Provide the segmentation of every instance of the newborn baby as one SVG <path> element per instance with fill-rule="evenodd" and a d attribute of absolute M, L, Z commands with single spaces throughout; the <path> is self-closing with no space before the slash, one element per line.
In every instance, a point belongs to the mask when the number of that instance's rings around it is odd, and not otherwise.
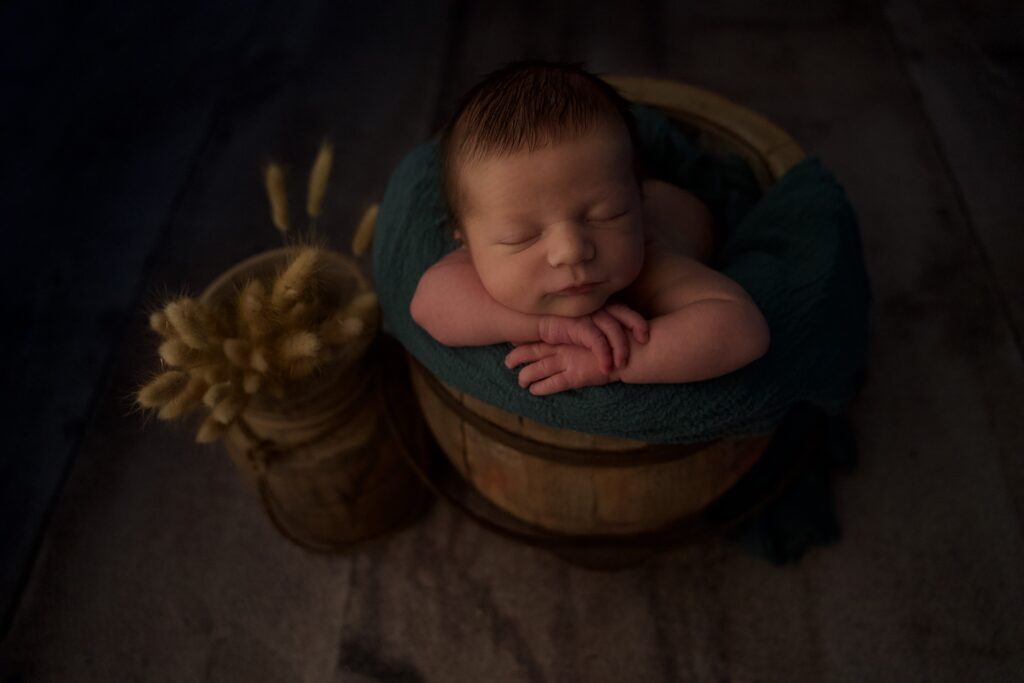
<path fill-rule="evenodd" d="M 616 381 L 635 383 L 691 382 L 723 375 L 758 359 L 768 350 L 769 328 L 757 307 L 740 285 L 705 265 L 714 252 L 714 233 L 709 209 L 690 193 L 666 182 L 643 176 L 629 104 L 611 86 L 575 65 L 520 61 L 495 72 L 468 92 L 441 136 L 443 184 L 455 237 L 463 243 L 423 273 L 411 303 L 411 317 L 436 340 L 452 347 L 510 342 L 515 345 L 504 361 L 509 368 L 521 366 L 519 384 L 536 396 Z"/>

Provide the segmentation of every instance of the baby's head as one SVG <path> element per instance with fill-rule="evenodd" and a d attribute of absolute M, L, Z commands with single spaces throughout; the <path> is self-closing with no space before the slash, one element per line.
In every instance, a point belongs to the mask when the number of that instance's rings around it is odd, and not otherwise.
<path fill-rule="evenodd" d="M 611 294 L 629 285 L 639 273 L 643 262 L 642 166 L 636 144 L 635 124 L 627 102 L 614 88 L 576 65 L 533 61 L 512 63 L 489 75 L 465 95 L 441 135 L 443 187 L 455 236 L 465 242 L 485 290 L 501 304 L 524 313 L 581 316 L 599 309 Z"/>

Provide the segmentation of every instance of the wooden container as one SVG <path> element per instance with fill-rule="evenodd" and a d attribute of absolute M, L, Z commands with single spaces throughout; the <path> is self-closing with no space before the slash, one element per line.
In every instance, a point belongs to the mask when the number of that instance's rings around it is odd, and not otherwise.
<path fill-rule="evenodd" d="M 514 517 L 550 533 L 597 538 L 653 534 L 701 511 L 732 487 L 760 459 L 773 435 L 681 445 L 657 445 L 552 428 L 495 407 L 441 383 L 410 357 L 413 385 L 431 432 L 452 464 L 480 495 Z M 753 112 L 700 88 L 658 79 L 609 77 L 608 81 L 630 99 L 662 110 L 707 148 L 739 154 L 749 162 L 763 187 L 769 187 L 805 154 L 785 132 Z"/>
<path fill-rule="evenodd" d="M 427 493 L 413 471 L 408 468 L 382 413 L 386 409 L 374 381 L 380 370 L 377 348 L 378 318 L 376 308 L 365 322 L 366 332 L 348 348 L 344 356 L 309 379 L 292 383 L 282 400 L 257 394 L 226 434 L 224 444 L 240 471 L 258 487 L 268 515 L 283 534 L 307 548 L 325 551 L 338 550 L 389 531 L 410 522 L 423 510 Z M 221 275 L 202 295 L 205 301 L 216 301 L 233 295 L 239 283 L 253 277 L 267 280 L 284 266 L 290 249 L 279 249 L 254 256 Z M 327 302 L 341 306 L 359 292 L 369 288 L 355 261 L 330 251 L 320 277 Z"/>

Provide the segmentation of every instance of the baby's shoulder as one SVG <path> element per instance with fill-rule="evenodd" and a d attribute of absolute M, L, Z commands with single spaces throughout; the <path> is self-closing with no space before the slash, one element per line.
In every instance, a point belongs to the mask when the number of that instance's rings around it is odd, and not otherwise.
<path fill-rule="evenodd" d="M 643 186 L 645 244 L 650 248 L 667 249 L 703 262 L 711 261 L 715 243 L 713 219 L 710 210 L 702 201 L 689 191 L 660 179 L 649 178 L 644 181 Z"/>
<path fill-rule="evenodd" d="M 435 267 L 444 265 L 455 264 L 469 263 L 471 260 L 468 248 L 464 245 L 461 245 L 450 252 L 437 261 L 434 265 Z"/>

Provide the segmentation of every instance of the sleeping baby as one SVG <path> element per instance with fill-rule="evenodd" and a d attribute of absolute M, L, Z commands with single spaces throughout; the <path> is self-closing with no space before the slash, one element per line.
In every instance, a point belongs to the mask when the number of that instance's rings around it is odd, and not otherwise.
<path fill-rule="evenodd" d="M 746 292 L 735 282 L 705 265 L 713 255 L 715 243 L 711 213 L 693 194 L 664 181 L 645 177 L 636 142 L 636 129 L 627 101 L 613 88 L 577 65 L 533 61 L 513 63 L 491 74 L 466 94 L 441 136 L 442 181 L 454 236 L 462 244 L 424 272 L 411 303 L 411 317 L 439 342 L 453 347 L 511 342 L 514 346 L 504 361 L 509 368 L 518 368 L 518 383 L 536 396 L 617 381 L 632 383 L 675 383 L 709 379 L 738 369 L 766 354 L 770 334 L 764 317 Z"/>

